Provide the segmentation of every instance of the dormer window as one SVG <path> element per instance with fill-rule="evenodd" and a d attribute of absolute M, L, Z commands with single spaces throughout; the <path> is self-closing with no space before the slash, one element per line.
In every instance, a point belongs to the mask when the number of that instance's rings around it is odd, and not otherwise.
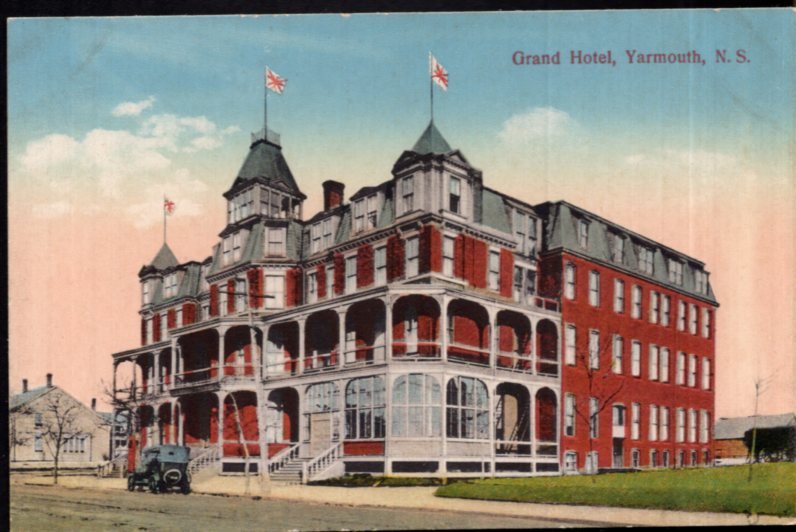
<path fill-rule="evenodd" d="M 625 250 L 625 243 L 624 238 L 620 235 L 612 232 L 611 237 L 611 257 L 613 262 L 621 264 L 624 262 Z"/>
<path fill-rule="evenodd" d="M 327 249 L 333 245 L 333 221 L 330 217 L 322 221 L 322 243 L 323 249 Z"/>
<path fill-rule="evenodd" d="M 242 197 L 241 214 L 241 219 L 243 219 L 254 213 L 253 212 L 253 189 L 249 189 L 244 193 Z"/>
<path fill-rule="evenodd" d="M 376 227 L 377 217 L 377 195 L 373 195 L 358 200 L 353 204 L 354 224 L 354 232 L 357 233 L 365 230 L 369 230 Z"/>
<path fill-rule="evenodd" d="M 449 210 L 454 213 L 460 214 L 461 200 L 461 180 L 455 177 L 451 177 L 449 184 Z"/>
<path fill-rule="evenodd" d="M 367 204 L 366 225 L 367 229 L 372 229 L 376 227 L 377 221 L 377 212 L 378 204 L 377 206 L 378 199 L 376 195 L 373 195 L 367 198 Z"/>
<path fill-rule="evenodd" d="M 270 210 L 269 215 L 273 218 L 280 218 L 280 193 L 273 191 L 269 191 L 270 197 Z"/>
<path fill-rule="evenodd" d="M 145 280 L 142 284 L 142 305 L 150 304 L 151 303 L 150 282 Z"/>
<path fill-rule="evenodd" d="M 675 259 L 668 259 L 669 280 L 670 282 L 677 285 L 683 285 L 683 263 Z"/>
<path fill-rule="evenodd" d="M 588 247 L 588 233 L 589 225 L 586 220 L 580 219 L 578 222 L 578 242 L 580 247 L 587 249 Z"/>
<path fill-rule="evenodd" d="M 210 268 L 210 264 L 206 264 L 201 267 L 201 291 L 209 291 L 209 285 L 207 280 L 207 276 Z"/>
<path fill-rule="evenodd" d="M 695 273 L 695 282 L 696 286 L 695 287 L 697 293 L 703 294 L 707 294 L 707 290 L 708 276 L 705 272 L 696 270 Z"/>
<path fill-rule="evenodd" d="M 232 236 L 228 236 L 223 239 L 222 246 L 222 264 L 226 266 L 232 263 Z"/>
<path fill-rule="evenodd" d="M 515 210 L 513 216 L 513 223 L 515 238 L 517 245 L 517 251 L 528 256 L 532 256 L 535 252 L 537 240 L 536 225 L 536 219 L 521 211 Z"/>
<path fill-rule="evenodd" d="M 414 208 L 414 186 L 413 177 L 410 176 L 403 179 L 401 183 L 401 212 L 406 213 L 412 211 Z"/>
<path fill-rule="evenodd" d="M 354 203 L 354 232 L 358 233 L 364 230 L 365 226 L 365 199 L 360 199 Z"/>
<path fill-rule="evenodd" d="M 271 227 L 266 229 L 266 256 L 272 257 L 279 256 L 285 256 L 286 253 L 285 248 L 285 235 L 286 231 L 285 228 L 275 228 Z"/>
<path fill-rule="evenodd" d="M 242 246 L 243 236 L 241 232 L 233 234 L 232 243 L 232 260 L 235 262 L 239 261 L 242 255 Z"/>
<path fill-rule="evenodd" d="M 654 255 L 652 250 L 643 245 L 639 245 L 638 250 L 638 258 L 639 270 L 644 273 L 651 275 L 654 273 L 653 260 Z"/>
<path fill-rule="evenodd" d="M 177 273 L 175 272 L 165 276 L 164 280 L 163 291 L 164 298 L 167 299 L 173 297 L 177 295 Z"/>
<path fill-rule="evenodd" d="M 320 251 L 321 239 L 321 224 L 316 222 L 311 228 L 311 253 L 315 253 Z"/>

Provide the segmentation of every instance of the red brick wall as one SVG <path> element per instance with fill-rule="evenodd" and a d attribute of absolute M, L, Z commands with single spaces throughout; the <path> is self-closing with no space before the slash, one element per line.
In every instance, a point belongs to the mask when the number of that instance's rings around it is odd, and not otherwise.
<path fill-rule="evenodd" d="M 210 286 L 210 298 L 209 296 L 210 304 L 210 316 L 214 317 L 219 315 L 219 304 L 218 289 L 218 285 L 214 284 Z"/>
<path fill-rule="evenodd" d="M 374 251 L 372 246 L 367 244 L 359 246 L 357 253 L 357 287 L 360 288 L 368 286 L 372 284 L 374 280 Z"/>
<path fill-rule="evenodd" d="M 454 247 L 454 275 L 465 280 L 472 286 L 476 288 L 486 288 L 488 261 L 488 247 L 486 243 L 475 238 L 461 234 L 457 236 Z"/>
<path fill-rule="evenodd" d="M 404 248 L 404 242 L 399 236 L 391 236 L 387 242 L 387 272 L 388 282 L 403 278 L 404 274 L 405 261 Z"/>
<path fill-rule="evenodd" d="M 697 450 L 700 464 L 702 460 L 702 450 L 711 448 L 711 442 L 675 442 L 677 427 L 676 408 L 698 410 L 697 441 L 699 437 L 699 409 L 710 412 L 710 431 L 712 431 L 715 409 L 713 377 L 710 390 L 701 390 L 701 363 L 704 356 L 711 361 L 711 374 L 715 375 L 715 346 L 714 335 L 707 339 L 702 337 L 700 328 L 695 336 L 688 333 L 688 322 L 685 331 L 676 330 L 678 300 L 696 304 L 701 311 L 707 304 L 650 282 L 566 253 L 546 259 L 546 271 L 550 276 L 560 278 L 565 261 L 576 265 L 576 298 L 572 301 L 561 296 L 563 324 L 573 324 L 577 327 L 576 350 L 579 358 L 588 352 L 589 329 L 600 330 L 600 368 L 592 382 L 593 391 L 589 393 L 589 380 L 582 359 L 573 367 L 564 363 L 565 336 L 563 330 L 559 333 L 562 364 L 562 394 L 574 393 L 581 412 L 588 412 L 588 396 L 607 397 L 618 389 L 619 393 L 610 402 L 626 406 L 624 450 L 625 465 L 630 465 L 630 448 L 639 449 L 641 466 L 649 465 L 651 449 L 658 450 L 660 466 L 662 451 L 670 451 L 670 466 L 675 463 L 676 451 L 686 450 L 686 461 L 690 462 L 690 450 Z M 599 415 L 599 438 L 594 441 L 594 450 L 599 453 L 599 467 L 610 467 L 612 460 L 612 413 L 610 404 Z M 564 436 L 562 424 L 561 451 L 573 450 L 578 452 L 579 467 L 584 467 L 585 455 L 588 450 L 588 426 L 585 419 L 576 416 L 574 437 Z M 667 383 L 649 380 L 649 344 L 669 348 L 669 379 Z M 667 441 L 650 441 L 648 437 L 650 409 L 652 404 L 669 409 L 669 437 Z M 698 356 L 696 387 L 675 384 L 678 351 Z M 663 294 L 671 297 L 670 323 L 667 327 L 649 322 L 650 293 L 652 289 L 661 294 L 661 315 Z M 623 372 L 620 376 L 611 371 L 612 345 L 614 333 L 623 337 Z M 591 307 L 588 300 L 589 273 L 592 269 L 600 273 L 600 308 Z M 613 311 L 614 282 L 617 277 L 625 281 L 625 311 L 621 315 Z M 641 341 L 641 376 L 631 376 L 631 340 Z M 632 297 L 631 288 L 634 284 L 643 287 L 641 319 L 631 318 Z M 631 440 L 631 405 L 634 401 L 640 404 L 640 440 Z M 686 413 L 686 440 L 688 431 L 688 421 Z M 688 366 L 686 359 L 686 384 Z"/>
<path fill-rule="evenodd" d="M 224 425 L 223 429 L 224 439 L 224 456 L 244 456 L 243 446 L 236 442 L 242 441 L 258 441 L 258 432 L 256 406 L 256 401 L 251 393 L 240 393 L 235 396 L 237 403 L 237 412 L 231 396 L 227 396 L 224 405 Z M 259 444 L 249 444 L 248 449 L 250 456 L 259 456 Z"/>
<path fill-rule="evenodd" d="M 744 444 L 742 439 L 731 439 L 729 440 L 715 440 L 714 444 L 715 454 L 715 458 L 721 458 L 725 459 L 730 458 L 746 458 L 748 455 L 748 449 Z"/>
<path fill-rule="evenodd" d="M 334 290 L 336 295 L 342 295 L 345 291 L 345 260 L 343 254 L 339 253 L 335 253 L 333 258 L 334 270 Z"/>
<path fill-rule="evenodd" d="M 344 454 L 350 456 L 359 456 L 382 455 L 384 454 L 384 441 L 346 441 L 344 444 Z"/>

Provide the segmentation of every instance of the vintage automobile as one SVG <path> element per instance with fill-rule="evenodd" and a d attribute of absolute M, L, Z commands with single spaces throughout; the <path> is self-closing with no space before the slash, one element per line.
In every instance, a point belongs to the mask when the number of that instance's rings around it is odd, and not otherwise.
<path fill-rule="evenodd" d="M 177 488 L 184 494 L 190 493 L 191 489 L 190 485 L 191 479 L 188 469 L 190 453 L 190 448 L 176 445 L 158 445 L 145 448 L 142 453 L 141 459 L 134 471 L 128 473 L 128 490 L 133 491 L 136 487 L 149 488 L 152 493 L 166 492 Z"/>

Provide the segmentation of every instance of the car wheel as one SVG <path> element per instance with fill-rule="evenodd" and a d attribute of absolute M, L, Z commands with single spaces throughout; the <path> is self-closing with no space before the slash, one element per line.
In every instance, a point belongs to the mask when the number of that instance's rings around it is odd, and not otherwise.
<path fill-rule="evenodd" d="M 184 482 L 181 486 L 181 493 L 186 495 L 190 493 L 191 492 L 191 488 L 189 482 Z"/>
<path fill-rule="evenodd" d="M 129 474 L 127 478 L 127 485 L 128 491 L 130 491 L 131 492 L 135 490 L 135 485 L 134 478 L 132 474 Z"/>

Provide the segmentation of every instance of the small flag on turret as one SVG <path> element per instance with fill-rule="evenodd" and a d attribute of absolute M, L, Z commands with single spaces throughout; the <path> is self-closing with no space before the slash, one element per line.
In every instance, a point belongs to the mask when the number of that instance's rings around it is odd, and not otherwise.
<path fill-rule="evenodd" d="M 278 94 L 282 94 L 285 88 L 287 79 L 283 78 L 278 75 L 268 67 L 266 67 L 265 74 L 265 82 L 266 88 Z"/>
<path fill-rule="evenodd" d="M 173 214 L 175 207 L 176 206 L 174 202 L 164 197 L 164 202 L 163 206 L 165 214 L 169 215 Z"/>
<path fill-rule="evenodd" d="M 428 54 L 430 55 L 430 67 L 431 79 L 439 86 L 444 90 L 447 90 L 449 80 L 448 73 L 445 69 L 436 59 L 432 54 Z"/>

